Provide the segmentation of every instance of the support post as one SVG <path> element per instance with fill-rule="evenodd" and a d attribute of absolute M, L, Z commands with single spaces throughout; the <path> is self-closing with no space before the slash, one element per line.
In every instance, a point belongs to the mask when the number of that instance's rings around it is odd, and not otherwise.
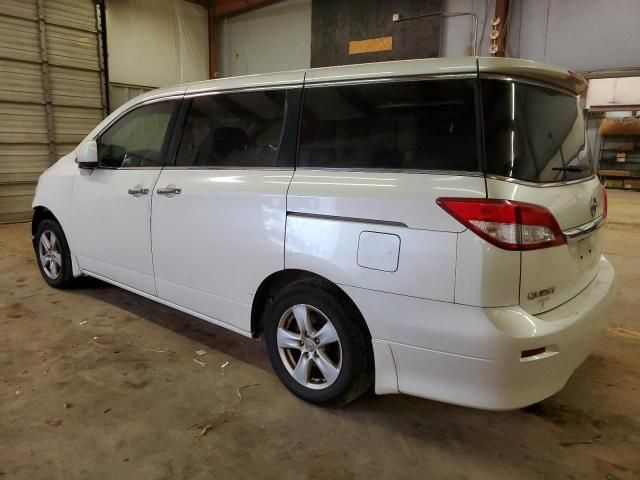
<path fill-rule="evenodd" d="M 219 40 L 220 36 L 220 17 L 216 16 L 214 9 L 214 2 L 212 2 L 208 10 L 208 17 L 209 61 L 209 78 L 213 79 L 218 78 L 219 74 L 218 66 L 219 58 L 219 52 L 220 44 Z"/>
<path fill-rule="evenodd" d="M 492 56 L 501 57 L 505 57 L 506 42 L 508 31 L 508 26 L 507 21 L 509 16 L 510 0 L 496 0 L 495 9 L 495 15 L 492 21 L 492 29 L 491 40 L 492 38 L 491 52 Z"/>
<path fill-rule="evenodd" d="M 37 0 L 38 17 L 40 41 L 41 53 L 41 63 L 43 88 L 47 126 L 48 150 L 49 163 L 52 164 L 56 161 L 55 134 L 55 125 L 53 116 L 48 56 L 46 33 L 45 13 L 43 0 Z"/>

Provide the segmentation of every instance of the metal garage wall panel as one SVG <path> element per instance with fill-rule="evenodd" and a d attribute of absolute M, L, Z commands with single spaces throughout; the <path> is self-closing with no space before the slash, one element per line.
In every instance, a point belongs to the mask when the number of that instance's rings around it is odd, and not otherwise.
<path fill-rule="evenodd" d="M 50 0 L 45 2 L 45 21 L 49 24 L 53 24 L 88 31 L 97 32 L 96 26 L 95 5 L 93 0 Z"/>
<path fill-rule="evenodd" d="M 74 107 L 53 106 L 54 117 L 56 122 L 55 139 L 56 144 L 61 143 L 68 143 L 77 144 L 103 119 L 102 111 L 98 109 L 90 109 Z"/>
<path fill-rule="evenodd" d="M 0 0 L 0 222 L 29 220 L 31 216 L 31 203 L 37 178 L 54 160 L 72 151 L 80 140 L 101 121 L 105 112 L 104 83 L 95 0 Z"/>
<path fill-rule="evenodd" d="M 28 102 L 37 103 L 44 103 L 44 98 L 42 78 L 42 70 L 40 65 L 36 64 L 10 60 L 0 59 L 0 101 Z"/>
<path fill-rule="evenodd" d="M 86 71 L 56 66 L 51 66 L 49 70 L 50 82 L 52 99 L 52 103 L 56 105 L 82 106 L 96 108 L 102 108 L 102 92 L 100 72 L 94 71 Z"/>
<path fill-rule="evenodd" d="M 0 58 L 14 59 L 35 62 L 40 62 L 41 57 L 39 32 L 38 23 L 32 20 L 23 19 L 0 15 Z M 3 5 L 0 10 L 3 11 Z"/>
<path fill-rule="evenodd" d="M 58 158 L 59 158 L 72 152 L 77 146 L 78 142 L 73 142 L 75 143 L 60 143 L 56 144 L 56 154 Z"/>
<path fill-rule="evenodd" d="M 19 17 L 34 20 L 38 19 L 37 10 L 37 6 L 35 2 L 22 0 L 2 0 L 2 12 L 6 15 Z"/>
<path fill-rule="evenodd" d="M 47 25 L 46 35 L 49 59 L 49 64 L 96 70 L 100 70 L 98 54 L 98 40 L 96 34 L 58 26 L 54 25 Z"/>
<path fill-rule="evenodd" d="M 31 183 L 18 183 L 3 185 L 0 189 L 0 221 L 5 222 L 25 221 L 25 213 L 29 213 L 27 218 L 30 218 L 31 206 L 35 191 L 35 184 Z"/>
<path fill-rule="evenodd" d="M 42 171 L 48 167 L 48 146 L 44 144 L 23 145 L 19 144 L 0 144 L 0 184 L 24 182 L 36 182 Z"/>
<path fill-rule="evenodd" d="M 44 105 L 34 105 L 22 103 L 16 103 L 0 102 L 0 143 L 39 143 L 48 144 L 46 113 Z"/>

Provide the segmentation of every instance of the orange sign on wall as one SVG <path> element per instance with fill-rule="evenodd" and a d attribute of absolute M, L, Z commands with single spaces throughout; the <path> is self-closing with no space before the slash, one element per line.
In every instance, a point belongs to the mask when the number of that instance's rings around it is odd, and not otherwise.
<path fill-rule="evenodd" d="M 392 39 L 391 35 L 386 37 L 383 37 L 349 42 L 349 50 L 348 48 L 349 55 L 386 51 L 392 50 Z"/>

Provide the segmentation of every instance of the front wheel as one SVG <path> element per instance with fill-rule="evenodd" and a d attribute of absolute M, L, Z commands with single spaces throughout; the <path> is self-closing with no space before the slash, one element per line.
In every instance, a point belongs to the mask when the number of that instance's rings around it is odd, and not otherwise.
<path fill-rule="evenodd" d="M 286 387 L 293 393 L 304 400 L 322 406 L 340 406 L 354 400 L 371 387 L 373 380 L 373 362 L 370 336 L 357 309 L 334 288 L 321 282 L 307 281 L 294 284 L 281 292 L 272 304 L 265 322 L 265 339 L 268 353 L 275 372 Z"/>
<path fill-rule="evenodd" d="M 37 226 L 34 243 L 38 265 L 43 278 L 50 286 L 57 288 L 66 288 L 70 286 L 73 280 L 73 277 L 70 253 L 64 232 L 58 223 L 51 219 L 44 219 Z"/>

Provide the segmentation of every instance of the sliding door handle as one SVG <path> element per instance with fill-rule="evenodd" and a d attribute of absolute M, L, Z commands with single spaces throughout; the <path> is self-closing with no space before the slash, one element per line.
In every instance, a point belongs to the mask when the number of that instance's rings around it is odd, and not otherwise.
<path fill-rule="evenodd" d="M 179 188 L 172 184 L 171 184 L 166 187 L 157 189 L 156 192 L 161 195 L 173 196 L 181 193 L 181 188 Z"/>

